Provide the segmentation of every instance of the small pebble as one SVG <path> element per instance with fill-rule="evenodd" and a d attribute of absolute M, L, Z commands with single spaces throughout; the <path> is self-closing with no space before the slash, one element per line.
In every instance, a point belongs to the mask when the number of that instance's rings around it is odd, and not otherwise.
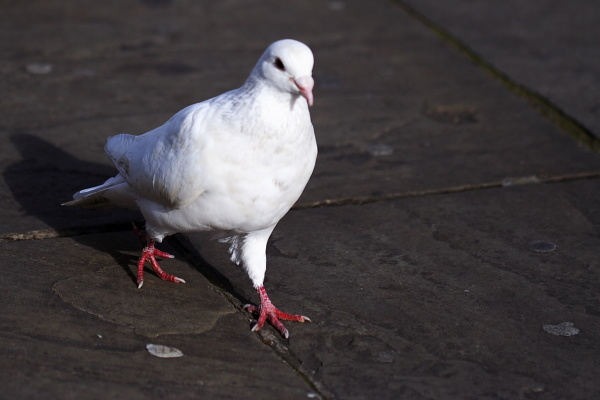
<path fill-rule="evenodd" d="M 528 248 L 533 251 L 541 253 L 550 252 L 556 250 L 556 245 L 553 243 L 548 241 L 540 240 L 535 240 L 530 242 L 529 241 Z"/>
<path fill-rule="evenodd" d="M 30 73 L 31 74 L 38 75 L 42 75 L 49 74 L 53 69 L 53 65 L 49 63 L 41 62 L 31 62 L 26 65 L 26 71 Z"/>
<path fill-rule="evenodd" d="M 180 350 L 173 347 L 155 344 L 146 344 L 146 348 L 150 354 L 160 358 L 171 358 L 182 357 L 183 353 Z"/>
<path fill-rule="evenodd" d="M 382 156 L 387 156 L 392 155 L 394 151 L 392 146 L 391 146 L 384 144 L 372 144 L 367 146 L 367 151 L 372 155 L 377 157 Z"/>
<path fill-rule="evenodd" d="M 543 325 L 543 330 L 548 333 L 553 335 L 560 336 L 572 336 L 576 335 L 581 331 L 577 328 L 576 328 L 572 322 L 562 322 L 557 325 L 553 325 L 549 324 Z"/>

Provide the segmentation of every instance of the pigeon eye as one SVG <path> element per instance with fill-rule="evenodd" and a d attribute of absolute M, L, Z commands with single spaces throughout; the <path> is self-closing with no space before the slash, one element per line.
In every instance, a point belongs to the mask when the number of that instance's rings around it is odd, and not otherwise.
<path fill-rule="evenodd" d="M 274 62 L 275 67 L 282 71 L 285 71 L 285 67 L 283 63 L 279 57 L 277 57 Z"/>

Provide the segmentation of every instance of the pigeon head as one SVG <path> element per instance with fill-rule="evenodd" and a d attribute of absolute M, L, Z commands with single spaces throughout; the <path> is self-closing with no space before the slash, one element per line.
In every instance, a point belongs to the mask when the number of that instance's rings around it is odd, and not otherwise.
<path fill-rule="evenodd" d="M 308 105 L 312 106 L 313 102 L 313 97 L 312 90 L 314 85 L 314 81 L 312 77 L 312 69 L 314 62 L 313 55 L 309 47 L 302 43 L 295 40 L 287 39 L 275 42 L 269 46 L 255 67 L 255 73 L 261 74 L 267 83 L 281 91 L 300 95 L 306 99 Z"/>

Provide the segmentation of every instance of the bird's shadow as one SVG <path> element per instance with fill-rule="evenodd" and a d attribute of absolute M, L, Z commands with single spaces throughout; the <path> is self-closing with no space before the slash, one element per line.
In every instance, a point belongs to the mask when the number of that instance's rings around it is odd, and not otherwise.
<path fill-rule="evenodd" d="M 10 140 L 21 155 L 21 159 L 7 166 L 3 172 L 3 177 L 15 201 L 20 205 L 23 223 L 13 229 L 18 232 L 50 228 L 64 236 L 69 236 L 77 242 L 101 252 L 109 254 L 135 283 L 136 279 L 132 266 L 137 265 L 137 257 L 133 255 L 140 251 L 142 245 L 137 237 L 132 233 L 123 240 L 113 239 L 113 236 L 93 235 L 89 233 L 101 233 L 132 231 L 132 220 L 140 227 L 144 226 L 140 212 L 119 209 L 109 210 L 85 210 L 74 207 L 65 207 L 60 204 L 72 199 L 72 194 L 82 189 L 98 185 L 116 173 L 116 169 L 109 165 L 82 160 L 75 157 L 42 138 L 26 133 L 10 134 Z M 181 247 L 174 244 L 182 240 L 175 240 L 172 247 L 181 252 L 188 248 L 187 259 L 191 255 L 196 262 L 189 263 L 210 281 L 218 285 L 242 302 L 247 300 L 235 290 L 230 281 L 213 266 L 208 263 L 196 252 L 189 252 L 190 246 Z"/>
<path fill-rule="evenodd" d="M 34 230 L 52 229 L 60 235 L 71 236 L 78 242 L 102 252 L 110 254 L 119 265 L 132 277 L 130 266 L 133 258 L 128 252 L 134 251 L 137 239 L 132 235 L 132 240 L 120 241 L 95 240 L 93 236 L 84 234 L 119 231 L 130 225 L 129 221 L 141 219 L 139 213 L 121 210 L 114 212 L 84 210 L 72 207 L 64 207 L 60 204 L 72 199 L 72 194 L 83 188 L 97 185 L 115 174 L 115 170 L 108 165 L 80 160 L 41 138 L 27 133 L 15 133 L 10 135 L 9 139 L 20 154 L 20 159 L 6 167 L 3 172 L 4 181 L 10 190 L 13 198 L 19 205 L 22 218 L 12 229 L 19 233 Z"/>

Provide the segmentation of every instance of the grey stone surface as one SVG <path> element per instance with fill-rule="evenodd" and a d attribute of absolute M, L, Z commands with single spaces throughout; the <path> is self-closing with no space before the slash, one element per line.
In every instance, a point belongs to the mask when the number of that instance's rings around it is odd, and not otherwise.
<path fill-rule="evenodd" d="M 596 155 L 579 148 L 570 138 L 528 108 L 525 101 L 516 97 L 391 3 L 346 1 L 342 10 L 331 5 L 339 3 L 315 2 L 296 3 L 292 14 L 273 3 L 242 17 L 237 2 L 173 4 L 153 8 L 138 2 L 127 14 L 94 7 L 71 8 L 67 3 L 17 3 L 4 15 L 10 31 L 22 34 L 3 45 L 11 57 L 3 62 L 5 97 L 0 104 L 6 115 L 0 128 L 11 139 L 3 151 L 3 181 L 13 194 L 1 198 L 3 208 L 9 210 L 0 227 L 3 233 L 14 232 L 19 224 L 26 230 L 69 227 L 92 223 L 125 222 L 132 218 L 130 213 L 111 214 L 76 211 L 59 207 L 78 189 L 98 184 L 115 172 L 102 149 L 106 137 L 121 132 L 142 133 L 162 123 L 181 108 L 240 85 L 269 41 L 290 36 L 309 42 L 315 52 L 316 105 L 312 115 L 321 151 L 314 175 L 300 202 L 427 190 L 502 181 L 505 177 L 550 176 L 600 170 L 600 161 Z M 48 75 L 28 74 L 26 65 L 37 59 L 56 65 Z M 24 31 L 24 16 L 35 29 Z M 228 15 L 228 22 L 212 20 L 219 15 Z M 34 190 L 28 183 L 35 179 L 42 185 Z M 256 32 L 256 27 L 268 24 L 270 29 Z M 382 156 L 375 146 L 387 146 Z M 15 42 L 23 44 L 18 52 Z M 81 70 L 94 70 L 82 75 Z"/>
<path fill-rule="evenodd" d="M 595 0 L 561 1 L 485 1 L 454 0 L 441 2 L 433 0 L 402 0 L 447 30 L 513 79 L 541 94 L 594 133 L 600 137 L 600 97 L 598 89 L 600 85 L 600 50 L 597 44 L 600 40 L 600 33 L 597 28 L 598 22 L 598 6 Z"/>
<path fill-rule="evenodd" d="M 138 291 L 133 276 L 140 243 L 132 233 L 115 233 L 33 241 L 0 242 L 1 264 L 0 299 L 3 309 L 0 319 L 0 345 L 2 352 L 0 383 L 3 389 L 0 398 L 43 399 L 152 399 L 163 398 L 182 399 L 213 398 L 235 399 L 252 397 L 278 399 L 283 392 L 287 398 L 305 398 L 312 389 L 273 352 L 249 332 L 249 323 L 210 283 L 183 261 L 169 260 L 166 270 L 186 277 L 187 283 L 177 286 L 167 285 L 148 271 L 144 287 Z M 172 346 L 182 351 L 185 356 L 175 359 L 161 359 L 153 356 L 145 349 L 148 342 Z M 163 245 L 164 250 L 173 251 L 168 245 Z"/>
<path fill-rule="evenodd" d="M 275 231 L 268 252 L 269 257 L 266 286 L 274 303 L 284 310 L 309 316 L 314 323 L 288 326 L 291 332 L 289 347 L 317 377 L 341 399 L 376 398 L 443 399 L 485 398 L 518 399 L 594 398 L 600 394 L 595 381 L 600 345 L 600 297 L 596 289 L 600 283 L 597 254 L 600 243 L 597 221 L 600 214 L 600 191 L 596 181 L 532 185 L 361 205 L 297 211 L 287 215 Z M 193 239 L 209 263 L 222 266 L 228 262 L 223 248 L 219 249 L 198 234 Z M 558 324 L 570 320 L 580 332 L 572 337 L 547 334 L 543 326 Z M 244 273 L 233 268 L 223 270 L 235 287 L 249 287 Z M 556 243 L 556 251 L 544 253 L 532 251 L 527 244 L 536 239 Z"/>
<path fill-rule="evenodd" d="M 0 217 L 1 281 L 0 347 L 4 348 L 0 370 L 1 398 L 162 398 L 517 399 L 598 398 L 595 374 L 599 359 L 598 237 L 600 157 L 583 148 L 403 10 L 386 1 L 208 1 L 142 0 L 126 4 L 114 2 L 4 2 L 1 11 L 0 82 Z M 321 150 L 315 173 L 299 204 L 332 200 L 373 201 L 369 204 L 296 209 L 282 220 L 268 245 L 267 289 L 275 304 L 283 310 L 311 316 L 313 324 L 289 324 L 291 339 L 283 340 L 269 327 L 255 335 L 241 304 L 258 300 L 244 271 L 229 262 L 225 247 L 204 234 L 172 237 L 161 247 L 178 258 L 161 262 L 166 271 L 186 279 L 185 286 L 161 281 L 149 271 L 142 290 L 135 289 L 134 272 L 140 245 L 128 226 L 141 216 L 127 211 L 95 212 L 59 207 L 76 190 L 98 184 L 115 172 L 102 150 L 106 136 L 122 132 L 142 133 L 164 122 L 178 109 L 241 85 L 266 45 L 285 36 L 305 41 L 315 50 L 315 106 L 311 112 Z M 458 35 L 468 45 L 479 31 L 489 61 L 514 51 L 513 41 L 486 44 L 503 17 L 496 4 L 447 2 L 437 10 L 426 1 L 414 6 L 444 26 L 446 20 L 461 25 Z M 528 49 L 544 35 L 524 26 L 534 11 L 523 4 L 515 41 L 523 40 L 518 57 L 526 65 Z M 148 354 L 147 343 L 171 346 L 183 351 L 182 358 L 160 359 Z M 558 39 L 544 50 L 551 60 L 574 50 Z M 554 79 L 561 95 L 574 93 L 564 80 L 541 69 L 538 80 Z M 567 113 L 596 108 L 595 99 L 582 96 Z M 595 32 L 572 31 L 574 39 L 586 43 Z M 466 7 L 484 16 L 477 26 L 468 11 L 456 17 Z M 562 21 L 554 9 L 540 6 L 540 13 Z M 590 70 L 584 59 L 572 58 L 583 71 Z"/>

